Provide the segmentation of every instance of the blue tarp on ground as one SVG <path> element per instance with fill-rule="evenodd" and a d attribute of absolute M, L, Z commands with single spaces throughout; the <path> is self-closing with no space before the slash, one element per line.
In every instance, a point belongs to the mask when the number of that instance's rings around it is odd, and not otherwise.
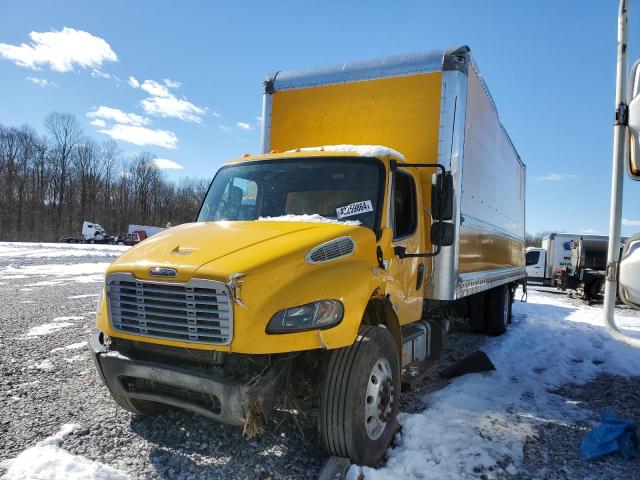
<path fill-rule="evenodd" d="M 613 453 L 619 453 L 625 460 L 636 458 L 638 447 L 638 438 L 636 427 L 633 423 L 617 418 L 613 412 L 606 410 L 601 413 L 601 421 L 584 438 L 581 444 L 580 453 L 582 460 L 592 460 Z"/>

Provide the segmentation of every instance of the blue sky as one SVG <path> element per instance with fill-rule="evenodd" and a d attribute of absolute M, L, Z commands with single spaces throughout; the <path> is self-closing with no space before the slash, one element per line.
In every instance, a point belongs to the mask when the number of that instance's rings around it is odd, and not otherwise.
<path fill-rule="evenodd" d="M 48 112 L 58 110 L 76 114 L 86 132 L 100 141 L 114 136 L 127 155 L 144 150 L 181 165 L 182 169 L 166 169 L 169 178 L 188 176 L 210 177 L 224 160 L 259 150 L 262 81 L 268 72 L 469 44 L 496 102 L 503 122 L 527 166 L 527 231 L 608 232 L 608 222 L 615 65 L 617 0 L 515 2 L 511 1 L 299 2 L 171 2 L 167 1 L 105 2 L 70 1 L 62 2 L 14 0 L 0 2 L 0 123 L 7 125 L 31 124 L 43 133 L 42 121 Z M 623 235 L 640 230 L 640 184 L 626 180 Z M 631 11 L 631 58 L 640 56 L 640 15 Z M 19 45 L 38 45 L 35 52 Z"/>

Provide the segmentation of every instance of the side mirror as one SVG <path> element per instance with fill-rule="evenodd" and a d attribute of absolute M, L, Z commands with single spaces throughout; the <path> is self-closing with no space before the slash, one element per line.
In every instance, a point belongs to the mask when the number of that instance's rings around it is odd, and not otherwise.
<path fill-rule="evenodd" d="M 444 220 L 451 220 L 453 216 L 453 178 L 450 172 L 432 174 L 432 181 L 431 204 L 432 217 L 435 219 Z"/>
<path fill-rule="evenodd" d="M 627 157 L 627 171 L 630 177 L 634 180 L 640 180 L 640 60 L 637 60 L 633 66 L 631 72 L 629 89 L 630 99 L 628 106 L 628 112 L 629 146 Z"/>
<path fill-rule="evenodd" d="M 628 239 L 625 243 L 620 260 L 618 276 L 619 290 L 619 295 L 622 301 L 629 306 L 636 309 L 640 309 L 640 235 L 634 235 Z"/>

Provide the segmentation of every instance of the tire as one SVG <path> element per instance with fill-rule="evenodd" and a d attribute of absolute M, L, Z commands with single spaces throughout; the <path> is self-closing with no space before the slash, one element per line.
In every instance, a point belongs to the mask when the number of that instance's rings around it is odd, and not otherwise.
<path fill-rule="evenodd" d="M 352 346 L 331 351 L 322 387 L 319 414 L 319 430 L 321 443 L 330 454 L 349 458 L 356 464 L 374 466 L 379 464 L 399 427 L 396 419 L 400 393 L 400 374 L 399 357 L 393 335 L 384 327 L 362 326 L 355 342 Z"/>
<path fill-rule="evenodd" d="M 469 322 L 471 329 L 474 333 L 478 333 L 485 334 L 487 331 L 487 327 L 485 310 L 486 294 L 482 292 L 470 296 L 468 300 L 468 306 Z"/>
<path fill-rule="evenodd" d="M 517 283 L 514 287 L 509 286 L 508 288 L 509 294 L 508 315 L 508 323 L 511 324 L 513 319 L 512 314 L 512 310 L 516 291 L 517 287 Z"/>
<path fill-rule="evenodd" d="M 501 335 L 505 333 L 510 322 L 511 314 L 511 296 L 510 291 L 506 284 L 491 290 L 487 293 L 486 311 L 487 317 L 488 333 L 495 336 Z"/>
<path fill-rule="evenodd" d="M 588 296 L 589 300 L 598 301 L 603 301 L 604 297 L 604 293 L 605 281 L 604 279 L 595 279 L 588 287 L 584 289 L 588 291 Z"/>
<path fill-rule="evenodd" d="M 134 414 L 142 416 L 157 416 L 167 411 L 169 407 L 160 403 L 143 400 L 131 399 L 121 395 L 112 394 L 113 397 L 118 406 Z"/>

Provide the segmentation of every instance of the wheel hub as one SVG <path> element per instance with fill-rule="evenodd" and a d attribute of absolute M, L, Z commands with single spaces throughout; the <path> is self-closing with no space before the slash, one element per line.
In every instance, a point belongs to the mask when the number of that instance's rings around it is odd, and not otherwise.
<path fill-rule="evenodd" d="M 370 439 L 375 440 L 382 435 L 391 416 L 394 399 L 394 395 L 393 376 L 390 364 L 386 358 L 379 358 L 374 364 L 369 376 L 364 406 L 365 416 L 364 420 L 367 433 Z"/>

